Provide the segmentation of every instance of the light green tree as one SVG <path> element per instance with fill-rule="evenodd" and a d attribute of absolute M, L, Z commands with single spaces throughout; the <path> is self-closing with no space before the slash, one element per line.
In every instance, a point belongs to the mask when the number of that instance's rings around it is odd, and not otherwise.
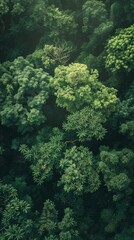
<path fill-rule="evenodd" d="M 104 85 L 99 81 L 98 76 L 98 70 L 88 70 L 86 65 L 77 63 L 75 63 L 68 66 L 60 66 L 55 70 L 55 74 L 54 78 L 50 80 L 50 85 L 54 88 L 56 97 L 56 103 L 61 107 L 66 109 L 70 113 L 67 118 L 67 122 L 63 125 L 65 130 L 69 131 L 71 130 L 75 130 L 80 141 L 91 140 L 93 136 L 98 139 L 103 138 L 106 132 L 103 126 L 107 118 L 112 111 L 114 111 L 117 102 L 116 91 L 114 88 L 109 88 Z"/>
<path fill-rule="evenodd" d="M 106 59 L 106 68 L 110 71 L 114 73 L 114 72 L 123 71 L 129 72 L 133 69 L 134 65 L 133 61 L 134 55 L 134 44 L 133 46 L 134 38 L 134 25 L 131 25 L 130 27 L 117 31 L 117 34 L 110 39 L 106 47 L 106 54 L 107 52 Z"/>

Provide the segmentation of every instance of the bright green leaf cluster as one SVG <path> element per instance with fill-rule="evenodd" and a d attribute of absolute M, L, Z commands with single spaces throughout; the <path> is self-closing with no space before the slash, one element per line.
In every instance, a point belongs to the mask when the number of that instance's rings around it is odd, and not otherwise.
<path fill-rule="evenodd" d="M 131 25 L 131 26 L 125 29 L 121 29 L 121 30 L 117 32 L 117 35 L 111 38 L 108 42 L 106 49 L 107 54 L 106 59 L 106 68 L 112 72 L 116 72 L 124 70 L 127 72 L 129 72 L 133 69 L 134 65 L 134 60 L 133 62 L 134 56 L 134 43 L 133 45 L 134 39 L 134 25 Z"/>
<path fill-rule="evenodd" d="M 70 112 L 73 112 L 77 110 L 82 108 L 83 106 L 87 105 L 93 109 L 98 110 L 102 109 L 103 110 L 107 109 L 108 111 L 113 110 L 113 108 L 117 100 L 116 95 L 116 90 L 112 88 L 109 88 L 105 86 L 100 82 L 98 80 L 98 71 L 96 70 L 92 70 L 89 72 L 86 65 L 77 63 L 73 63 L 75 64 L 71 64 L 68 66 L 59 66 L 55 71 L 55 75 L 54 79 L 51 80 L 51 83 L 55 90 L 55 94 L 57 98 L 56 101 L 59 106 L 65 108 Z"/>
<path fill-rule="evenodd" d="M 93 138 L 99 139 L 103 138 L 106 132 L 103 126 L 107 119 L 107 116 L 115 109 L 116 101 L 117 103 L 116 90 L 113 88 L 109 88 L 102 84 L 98 79 L 98 70 L 88 70 L 86 65 L 77 63 L 75 63 L 68 66 L 59 66 L 55 71 L 55 77 L 51 80 L 51 84 L 55 91 L 56 99 L 57 104 L 61 107 L 64 108 L 71 113 L 67 118 L 67 122 L 63 125 L 65 130 L 69 131 L 71 130 L 75 130 L 78 137 L 80 141 L 89 140 Z"/>

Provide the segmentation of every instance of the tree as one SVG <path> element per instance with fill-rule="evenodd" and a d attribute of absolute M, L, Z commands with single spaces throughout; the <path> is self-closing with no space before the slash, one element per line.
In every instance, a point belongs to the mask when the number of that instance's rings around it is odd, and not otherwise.
<path fill-rule="evenodd" d="M 117 100 L 116 95 L 116 90 L 112 88 L 111 89 L 106 87 L 100 82 L 98 80 L 98 71 L 96 70 L 88 70 L 86 65 L 77 63 L 74 64 L 70 64 L 69 66 L 59 66 L 55 71 L 55 77 L 51 81 L 52 86 L 55 90 L 55 94 L 57 98 L 56 101 L 59 106 L 68 109 L 66 110 L 72 113 L 72 112 L 80 109 L 84 106 L 87 105 L 91 107 L 93 109 L 100 110 L 104 112 L 109 112 L 110 110 L 112 111 Z"/>
<path fill-rule="evenodd" d="M 53 76 L 54 69 L 59 65 L 66 65 L 68 62 L 73 51 L 73 47 L 71 43 L 72 42 L 67 42 L 63 41 L 62 43 L 61 40 L 58 44 L 58 42 L 54 45 L 50 45 L 46 44 L 43 49 L 38 49 L 34 51 L 31 55 L 27 56 L 27 60 L 31 63 L 37 68 L 41 67 L 46 71 L 52 74 Z"/>
<path fill-rule="evenodd" d="M 121 29 L 121 30 L 117 32 L 117 35 L 111 38 L 108 42 L 106 49 L 107 54 L 106 59 L 106 68 L 112 72 L 124 71 L 129 72 L 133 69 L 133 61 L 134 51 L 133 44 L 132 44 L 134 40 L 134 25 L 131 25 L 131 26 L 125 29 Z"/>
<path fill-rule="evenodd" d="M 46 200 L 45 204 L 44 202 L 44 205 L 41 216 L 40 215 L 39 226 L 39 231 L 42 235 L 42 233 L 47 231 L 49 235 L 54 234 L 57 229 L 55 228 L 57 228 L 58 220 L 58 214 L 56 210 L 53 202 L 49 200 Z"/>
<path fill-rule="evenodd" d="M 14 189 L 11 185 L 3 184 L 1 182 L 0 186 L 1 200 L 2 200 L 1 205 L 3 209 L 1 209 L 2 211 L 2 215 L 1 224 L 2 230 L 1 228 L 3 238 L 1 239 L 13 239 L 20 240 L 25 238 L 28 239 L 28 235 L 30 238 L 30 231 L 32 234 L 33 222 L 30 217 L 30 204 L 23 200 L 20 200 L 18 197 L 16 189 Z M 4 205 L 4 209 L 3 207 Z"/>
<path fill-rule="evenodd" d="M 60 185 L 61 184 L 65 185 L 64 186 L 64 190 L 67 192 L 73 191 L 76 194 L 81 194 L 84 192 L 93 192 L 99 189 L 100 183 L 99 177 L 94 165 L 95 165 L 93 158 L 92 152 L 91 152 L 86 148 L 82 147 L 82 146 L 78 148 L 75 146 L 65 152 L 65 156 L 60 162 L 60 166 L 63 171 L 64 171 L 61 177 Z"/>
<path fill-rule="evenodd" d="M 109 191 L 111 191 L 115 192 L 115 195 L 113 197 L 115 201 L 121 198 L 125 195 L 128 194 L 128 195 L 132 193 L 131 185 L 133 181 L 132 177 L 133 173 L 132 167 L 133 163 L 132 159 L 134 154 L 132 150 L 130 149 L 125 148 L 120 151 L 114 150 L 110 151 L 108 148 L 104 147 L 104 149 L 102 148 L 100 153 L 100 157 L 99 168 L 102 173 L 103 174 L 105 183 Z"/>
<path fill-rule="evenodd" d="M 111 17 L 116 28 L 131 26 L 129 25 L 133 24 L 134 18 L 134 14 L 133 16 L 134 10 L 134 8 L 133 1 L 131 0 L 126 1 L 124 0 L 121 2 L 119 0 L 115 0 L 115 2 L 114 0 L 111 6 Z"/>
<path fill-rule="evenodd" d="M 1 80 L 0 78 L 1 86 L 1 94 L 0 98 L 1 104 L 0 108 L 1 112 L 0 114 L 1 124 L 4 125 L 13 127 L 13 126 L 17 127 L 18 131 L 25 132 L 33 129 L 34 126 L 38 126 L 46 120 L 43 110 L 43 107 L 49 95 L 49 75 L 41 69 L 35 69 L 28 61 L 21 57 L 19 57 L 12 62 L 8 62 L 4 63 L 0 66 Z"/>
<path fill-rule="evenodd" d="M 107 117 L 114 109 L 117 101 L 116 94 L 116 90 L 112 88 L 111 89 L 103 85 L 98 79 L 98 70 L 88 70 L 86 65 L 77 63 L 66 66 L 59 66 L 55 71 L 55 77 L 51 81 L 51 86 L 55 89 L 56 101 L 59 106 L 67 109 L 67 111 L 71 113 L 67 118 L 67 122 L 64 125 L 64 129 L 68 131 L 72 130 L 76 131 L 80 141 L 89 140 L 93 137 L 100 139 L 104 137 L 106 131 L 102 124 L 106 122 Z"/>
<path fill-rule="evenodd" d="M 52 132 L 49 141 L 45 143 L 44 142 L 40 142 L 36 144 L 30 149 L 25 145 L 21 145 L 20 147 L 20 151 L 24 156 L 25 159 L 30 161 L 31 163 L 31 169 L 33 174 L 33 178 L 36 183 L 40 185 L 41 184 L 45 181 L 47 180 L 47 181 L 51 179 L 52 178 L 54 169 L 58 168 L 59 164 L 59 161 L 61 157 L 63 146 L 62 140 L 63 138 L 63 134 L 57 129 L 53 129 L 53 135 Z"/>

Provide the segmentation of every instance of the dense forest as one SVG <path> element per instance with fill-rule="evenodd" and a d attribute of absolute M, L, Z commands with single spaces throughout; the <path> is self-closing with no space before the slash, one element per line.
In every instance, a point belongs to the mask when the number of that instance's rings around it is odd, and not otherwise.
<path fill-rule="evenodd" d="M 134 0 L 129 0 L 0 0 L 0 148 L 0 240 L 134 240 L 134 117 L 134 84 L 133 80 L 134 66 Z"/>

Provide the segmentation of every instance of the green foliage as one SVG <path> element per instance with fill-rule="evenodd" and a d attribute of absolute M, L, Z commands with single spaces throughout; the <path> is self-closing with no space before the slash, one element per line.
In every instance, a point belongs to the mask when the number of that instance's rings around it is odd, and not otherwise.
<path fill-rule="evenodd" d="M 101 112 L 96 112 L 89 108 L 90 107 L 86 107 L 81 110 L 71 114 L 67 117 L 67 121 L 63 126 L 63 128 L 67 131 L 72 131 L 72 130 L 76 131 L 76 133 L 80 141 L 85 141 L 93 139 L 91 138 L 96 138 L 97 140 L 101 139 L 105 136 L 106 130 L 103 126 L 102 124 L 107 120 Z"/>
<path fill-rule="evenodd" d="M 58 65 L 65 65 L 68 61 L 70 57 L 70 53 L 72 52 L 72 48 L 71 44 L 67 43 L 68 42 L 64 42 L 59 44 L 58 44 L 54 46 L 55 45 L 45 45 L 44 50 L 44 54 L 42 58 L 43 63 L 44 67 L 48 69 L 52 67 L 53 65 L 55 69 Z"/>
<path fill-rule="evenodd" d="M 74 33 L 75 30 L 77 25 L 76 24 L 74 20 L 73 15 L 70 13 L 69 15 L 67 11 L 61 11 L 53 5 L 52 5 L 46 9 L 46 15 L 44 19 L 44 26 L 47 28 L 51 29 L 51 31 L 49 35 L 48 35 L 52 40 L 53 38 L 55 39 L 60 36 L 64 35 L 67 31 L 70 35 L 70 33 Z"/>
<path fill-rule="evenodd" d="M 24 156 L 25 159 L 30 161 L 31 163 L 31 168 L 33 175 L 33 177 L 34 181 L 40 185 L 41 184 L 46 180 L 50 180 L 52 178 L 53 174 L 53 170 L 58 167 L 59 162 L 61 155 L 63 147 L 62 138 L 63 140 L 63 134 L 58 129 L 54 129 L 53 132 L 52 136 L 51 136 L 49 141 L 45 143 L 41 142 L 40 142 L 35 145 L 30 149 L 25 145 L 21 145 L 20 150 L 20 151 Z"/>
<path fill-rule="evenodd" d="M 107 13 L 105 5 L 102 1 L 94 0 L 93 1 L 89 0 L 88 1 L 87 0 L 83 6 L 83 30 L 84 32 L 88 30 L 90 31 L 102 23 L 107 19 Z"/>
<path fill-rule="evenodd" d="M 57 98 L 56 101 L 59 106 L 65 108 L 70 112 L 73 112 L 80 109 L 86 105 L 87 105 L 92 109 L 99 111 L 97 110 L 102 110 L 104 113 L 107 109 L 107 113 L 108 112 L 112 111 L 117 100 L 116 95 L 116 90 L 112 88 L 111 89 L 105 86 L 100 82 L 98 80 L 98 71 L 96 70 L 88 70 L 86 65 L 77 63 L 73 64 L 68 65 L 70 66 L 59 66 L 55 71 L 55 75 L 54 79 L 51 80 L 51 84 L 54 88 L 55 90 L 55 94 Z"/>
<path fill-rule="evenodd" d="M 45 121 L 45 116 L 43 111 L 43 107 L 48 97 L 49 88 L 48 81 L 50 76 L 41 69 L 36 69 L 27 61 L 21 57 L 18 58 L 12 63 L 7 62 L 0 66 L 1 67 L 0 71 L 1 77 L 0 81 L 1 83 L 1 87 L 0 94 L 1 92 L 0 100 L 2 103 L 0 107 L 1 112 L 0 114 L 1 124 L 6 126 L 17 127 L 18 131 L 25 132 L 30 130 L 39 125 Z"/>
<path fill-rule="evenodd" d="M 9 0 L 0 0 L 0 14 L 2 14 L 2 15 L 7 13 L 9 9 L 8 4 Z"/>
<path fill-rule="evenodd" d="M 59 106 L 67 109 L 71 114 L 67 118 L 67 122 L 63 126 L 66 131 L 75 130 L 77 135 L 81 141 L 90 140 L 94 137 L 97 139 L 102 139 L 106 132 L 102 124 L 106 122 L 107 116 L 114 110 L 117 100 L 116 93 L 115 89 L 104 86 L 98 79 L 98 70 L 88 70 L 86 65 L 77 63 L 66 66 L 59 66 L 55 71 L 55 77 L 51 81 L 51 86 L 55 88 L 56 101 Z"/>
<path fill-rule="evenodd" d="M 94 53 L 95 55 L 96 51 L 96 48 L 99 48 L 100 44 L 101 41 L 102 48 L 104 47 L 105 43 L 106 40 L 113 29 L 113 24 L 110 20 L 106 20 L 108 21 L 101 23 L 98 27 L 97 26 L 94 30 L 90 38 L 89 37 L 89 41 L 85 44 L 83 46 L 84 51 L 89 54 L 90 53 Z M 98 41 L 99 38 L 99 43 Z M 99 53 L 99 50 L 98 51 Z"/>
<path fill-rule="evenodd" d="M 70 55 L 73 50 L 72 44 L 69 42 L 67 42 L 63 41 L 65 42 L 61 42 L 54 44 L 56 45 L 50 45 L 46 44 L 43 49 L 39 49 L 37 50 L 27 57 L 27 60 L 33 64 L 34 64 L 34 66 L 38 68 L 38 67 L 42 66 L 41 67 L 48 72 L 53 73 L 54 69 L 59 65 L 65 65 L 69 61 Z"/>
<path fill-rule="evenodd" d="M 25 5 L 26 7 L 27 1 L 25 0 L 24 1 L 18 0 L 11 0 L 12 4 L 12 8 L 11 12 L 13 16 L 18 16 L 22 14 L 25 10 Z"/>
<path fill-rule="evenodd" d="M 32 54 L 31 54 L 26 57 L 26 59 L 29 63 L 33 64 L 35 68 L 43 68 L 43 64 L 42 60 L 44 53 L 43 49 L 42 48 L 40 49 L 35 50 Z"/>
<path fill-rule="evenodd" d="M 45 43 L 51 44 L 62 39 L 65 40 L 65 36 L 68 34 L 70 37 L 75 34 L 77 26 L 72 12 L 69 10 L 60 9 L 53 4 L 52 1 L 42 0 L 38 0 L 36 1 L 32 0 L 28 1 L 24 0 L 17 0 L 5 1 L 1 0 L 0 4 L 1 13 L 3 14 L 0 20 L 1 27 L 0 36 L 1 37 L 0 41 L 1 45 L 4 45 L 0 48 L 2 55 L 2 59 L 5 59 L 7 57 L 11 60 L 21 55 L 25 56 L 34 51 L 37 46 L 43 47 Z M 3 17 L 5 13 L 5 18 Z"/>
<path fill-rule="evenodd" d="M 113 150 L 111 151 L 107 148 L 103 148 L 105 149 L 101 149 L 100 155 L 99 168 L 103 175 L 105 183 L 109 191 L 114 191 L 117 195 L 116 194 L 114 198 L 115 200 L 118 195 L 119 192 L 119 196 L 121 196 L 120 193 L 125 191 L 125 195 L 130 188 L 131 190 L 131 182 L 133 181 L 132 177 L 133 173 L 133 161 L 134 153 L 132 150 L 125 148 L 120 151 Z"/>
<path fill-rule="evenodd" d="M 25 10 L 27 14 L 30 13 L 30 18 L 26 24 L 25 22 L 25 27 L 27 30 L 36 29 L 42 25 L 43 29 L 45 29 L 47 32 L 48 38 L 51 39 L 57 39 L 58 37 L 63 35 L 68 32 L 69 34 L 74 33 L 74 32 L 76 28 L 76 24 L 74 20 L 74 18 L 71 12 L 67 11 L 63 11 L 56 7 L 52 4 L 49 4 L 48 1 L 45 1 L 39 0 L 35 3 L 33 0 L 33 6 L 34 7 L 30 8 L 28 3 L 28 6 L 29 8 Z"/>
<path fill-rule="evenodd" d="M 49 200 L 46 200 L 46 203 L 45 201 L 44 205 L 41 216 L 40 215 L 39 226 L 39 231 L 41 234 L 46 231 L 50 234 L 53 234 L 55 231 L 55 227 L 56 229 L 58 221 L 57 217 L 57 213 L 58 214 L 55 208 L 55 206 L 53 202 Z"/>
<path fill-rule="evenodd" d="M 118 121 L 120 125 L 120 127 L 119 132 L 126 136 L 127 138 L 128 139 L 132 141 L 134 140 L 133 138 L 134 130 L 134 121 L 133 123 L 134 115 L 134 101 L 133 97 L 134 93 L 134 83 L 132 83 L 129 88 L 125 95 L 125 96 L 124 100 L 119 103 L 115 116 L 117 122 Z"/>
<path fill-rule="evenodd" d="M 78 62 L 80 59 L 80 62 L 84 63 L 86 58 L 86 61 L 90 61 L 87 59 L 90 58 L 91 54 L 95 55 L 93 56 L 98 56 L 99 53 L 100 55 L 100 49 L 102 50 L 104 47 L 106 41 L 113 28 L 113 24 L 110 18 L 109 18 L 107 10 L 105 4 L 101 1 L 95 0 L 93 1 L 87 0 L 83 6 L 83 25 L 82 27 L 83 33 L 86 33 L 86 40 L 83 44 L 82 47 L 83 51 L 80 54 L 78 58 Z M 97 66 L 95 63 L 95 68 L 97 68 Z M 99 38 L 99 42 L 98 40 Z M 83 54 L 83 58 L 82 56 Z"/>
<path fill-rule="evenodd" d="M 133 62 L 134 50 L 133 46 L 134 14 L 134 5 L 133 0 L 39 0 L 0 0 L 0 51 L 1 55 L 0 74 L 0 172 L 1 176 L 0 189 L 0 240 L 7 240 L 123 240 L 133 240 L 134 236 L 133 224 L 134 220 L 134 207 L 133 203 L 134 191 L 134 165 L 133 161 L 134 155 L 133 149 L 134 137 L 134 101 Z"/>
<path fill-rule="evenodd" d="M 58 240 L 56 239 L 63 240 L 72 240 L 79 239 L 78 235 L 79 235 L 77 230 L 76 229 L 76 223 L 74 219 L 73 212 L 70 208 L 66 208 L 64 211 L 64 215 L 62 220 L 59 223 L 58 220 L 58 214 L 55 208 L 55 206 L 53 202 L 49 200 L 46 200 L 46 203 L 45 201 L 43 209 L 39 222 L 39 230 L 40 234 L 42 234 L 46 231 L 47 235 L 45 238 L 45 240 Z"/>
<path fill-rule="evenodd" d="M 73 191 L 76 194 L 81 194 L 84 192 L 93 192 L 99 189 L 100 183 L 99 177 L 94 165 L 95 163 L 93 159 L 93 154 L 87 149 L 89 148 L 85 148 L 82 146 L 78 148 L 75 146 L 65 152 L 65 156 L 60 162 L 60 166 L 63 172 L 60 183 L 64 185 L 64 190 L 67 192 Z"/>
<path fill-rule="evenodd" d="M 133 0 L 127 0 L 129 1 L 121 0 L 123 1 L 115 0 L 111 6 L 111 17 L 116 28 L 121 27 L 125 25 L 125 26 L 128 25 L 133 24 L 134 18 L 134 7 Z"/>
<path fill-rule="evenodd" d="M 134 135 L 134 121 L 127 121 L 127 122 L 122 124 L 120 128 L 120 132 L 124 135 L 126 135 L 133 139 Z"/>
<path fill-rule="evenodd" d="M 121 30 L 117 32 L 117 35 L 111 38 L 108 42 L 106 49 L 107 54 L 106 59 L 106 68 L 112 72 L 116 72 L 124 70 L 127 72 L 129 72 L 133 69 L 134 65 L 133 66 L 134 48 L 133 44 L 134 40 L 134 25 L 131 26 L 125 29 L 121 29 Z"/>
<path fill-rule="evenodd" d="M 4 205 L 3 214 L 1 221 L 2 231 L 5 237 L 4 239 L 6 239 L 15 240 L 13 239 L 19 240 L 23 239 L 28 236 L 31 230 L 32 230 L 33 222 L 29 217 L 30 210 L 30 206 L 27 202 L 23 200 L 19 200 L 16 191 L 12 186 L 8 185 L 1 184 L 0 187 L 0 191 L 3 201 L 4 201 L 2 205 Z"/>
<path fill-rule="evenodd" d="M 60 232 L 59 236 L 59 240 L 74 240 L 79 239 L 78 232 L 75 228 L 76 228 L 76 223 L 74 219 L 72 210 L 70 208 L 66 208 L 64 212 L 64 216 L 62 220 L 59 224 L 59 228 L 61 232 Z"/>

